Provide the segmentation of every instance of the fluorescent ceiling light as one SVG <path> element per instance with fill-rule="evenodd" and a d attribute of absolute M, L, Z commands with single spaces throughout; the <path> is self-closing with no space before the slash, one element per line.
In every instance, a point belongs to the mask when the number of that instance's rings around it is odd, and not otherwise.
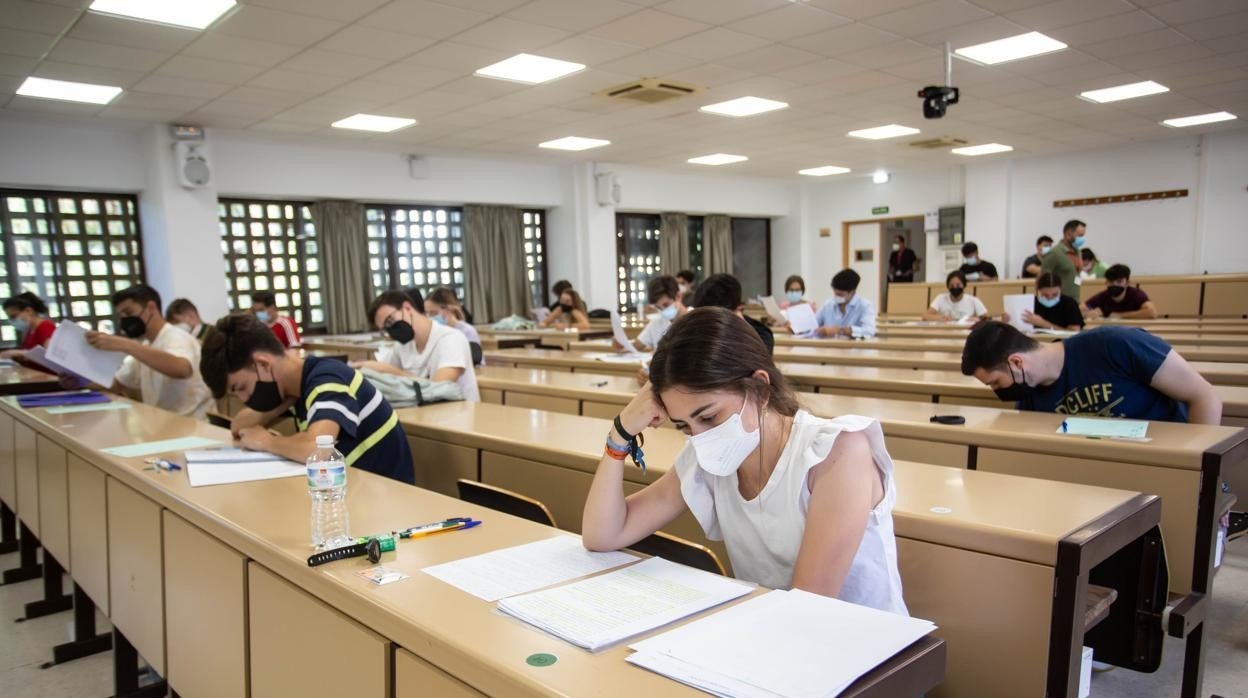
<path fill-rule="evenodd" d="M 895 124 L 890 124 L 883 126 L 858 130 L 848 132 L 848 136 L 852 137 L 875 140 L 885 139 L 920 133 L 919 129 L 904 126 Z"/>
<path fill-rule="evenodd" d="M 692 164 L 709 165 L 715 166 L 735 163 L 748 160 L 747 156 L 720 153 L 708 155 L 688 159 L 687 162 Z"/>
<path fill-rule="evenodd" d="M 1170 89 L 1153 81 L 1145 81 L 1106 88 L 1082 92 L 1079 97 L 1097 103 L 1106 103 L 1141 97 L 1156 94 L 1168 92 Z"/>
<path fill-rule="evenodd" d="M 202 30 L 236 5 L 235 0 L 96 0 L 89 6 L 90 10 L 100 13 Z"/>
<path fill-rule="evenodd" d="M 1221 111 L 1217 112 L 1163 120 L 1162 124 L 1168 127 L 1178 128 L 1194 126 L 1237 119 L 1237 116 L 1228 112 Z"/>
<path fill-rule="evenodd" d="M 1038 32 L 1031 32 L 1010 37 L 957 49 L 954 52 L 961 57 L 979 64 L 992 65 L 1050 53 L 1066 49 L 1068 45 Z"/>
<path fill-rule="evenodd" d="M 586 65 L 529 54 L 522 53 L 502 61 L 480 69 L 474 73 L 478 76 L 531 84 L 545 83 L 583 70 Z"/>
<path fill-rule="evenodd" d="M 975 156 L 999 153 L 1013 151 L 1013 146 L 996 143 L 990 143 L 979 145 L 953 148 L 951 153 L 967 156 Z"/>
<path fill-rule="evenodd" d="M 788 103 L 757 97 L 747 96 L 727 101 L 708 105 L 701 107 L 700 111 L 724 116 L 737 117 L 751 116 L 762 113 L 788 108 Z"/>
<path fill-rule="evenodd" d="M 417 123 L 416 119 L 358 113 L 352 116 L 332 123 L 331 125 L 336 128 L 377 132 L 390 132 L 411 126 Z"/>
<path fill-rule="evenodd" d="M 539 148 L 573 151 L 580 151 L 605 146 L 610 144 L 609 140 L 571 136 L 544 142 L 539 144 Z"/>
<path fill-rule="evenodd" d="M 883 184 L 889 182 L 891 178 L 890 173 L 885 170 L 877 170 L 872 174 L 873 182 L 877 184 Z"/>
<path fill-rule="evenodd" d="M 852 171 L 848 168 L 830 165 L 816 167 L 799 170 L 798 174 L 802 175 L 818 177 L 847 173 Z"/>
<path fill-rule="evenodd" d="M 48 99 L 97 104 L 107 104 L 122 92 L 122 87 L 48 79 L 29 76 L 16 91 L 17 95 Z"/>

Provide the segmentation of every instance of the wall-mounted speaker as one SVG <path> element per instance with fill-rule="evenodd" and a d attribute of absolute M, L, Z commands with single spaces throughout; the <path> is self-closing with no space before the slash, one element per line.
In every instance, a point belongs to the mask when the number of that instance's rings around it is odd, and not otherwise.
<path fill-rule="evenodd" d="M 621 187 L 617 177 L 614 173 L 607 173 L 596 174 L 596 193 L 597 203 L 601 206 L 618 206 L 621 202 Z"/>
<path fill-rule="evenodd" d="M 211 182 L 212 176 L 210 164 L 203 142 L 179 141 L 174 144 L 175 170 L 179 184 L 185 188 L 190 189 L 202 188 Z"/>

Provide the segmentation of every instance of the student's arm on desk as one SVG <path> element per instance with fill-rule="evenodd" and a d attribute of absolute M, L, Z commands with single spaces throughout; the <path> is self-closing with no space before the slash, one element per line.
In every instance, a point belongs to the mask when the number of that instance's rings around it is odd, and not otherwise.
<path fill-rule="evenodd" d="M 838 436 L 826 460 L 809 472 L 808 481 L 811 492 L 805 529 L 794 570 L 793 587 L 831 597 L 836 597 L 847 575 L 865 532 L 870 512 L 884 496 L 884 487 L 875 464 L 866 435 L 860 432 L 842 432 Z"/>
<path fill-rule="evenodd" d="M 1158 317 L 1159 313 L 1155 305 L 1150 301 L 1146 301 L 1138 310 L 1132 311 L 1113 313 L 1113 317 L 1129 319 L 1154 319 Z"/>
<path fill-rule="evenodd" d="M 1187 403 L 1189 412 L 1189 422 L 1212 425 L 1220 425 L 1222 416 L 1222 403 L 1212 385 L 1175 351 L 1171 349 L 1149 383 L 1152 387 L 1175 400 Z"/>
<path fill-rule="evenodd" d="M 260 426 L 251 426 L 242 430 L 239 437 L 239 445 L 248 449 L 273 453 L 296 462 L 304 463 L 316 448 L 316 437 L 320 435 L 329 435 L 336 438 L 339 432 L 339 425 L 331 420 L 318 420 L 309 425 L 306 430 L 289 436 L 277 435 Z"/>
<path fill-rule="evenodd" d="M 247 407 L 241 408 L 231 419 L 231 429 L 233 437 L 238 438 L 243 429 L 251 427 L 266 427 L 278 419 L 286 415 L 294 404 L 296 398 L 288 398 L 278 408 L 265 412 L 259 412 Z"/>
<path fill-rule="evenodd" d="M 562 307 L 557 307 L 548 314 L 545 319 L 538 323 L 539 328 L 546 328 L 554 324 L 558 319 L 562 317 L 563 313 Z"/>
<path fill-rule="evenodd" d="M 430 380 L 436 382 L 450 382 L 457 381 L 464 374 L 465 370 L 463 367 L 444 367 L 435 371 L 431 376 Z"/>
<path fill-rule="evenodd" d="M 571 314 L 571 327 L 572 327 L 580 331 L 588 331 L 591 327 L 587 313 L 576 307 Z"/>
<path fill-rule="evenodd" d="M 933 321 L 952 320 L 952 316 L 941 312 L 934 308 L 930 307 L 924 310 L 922 317 L 923 320 Z"/>

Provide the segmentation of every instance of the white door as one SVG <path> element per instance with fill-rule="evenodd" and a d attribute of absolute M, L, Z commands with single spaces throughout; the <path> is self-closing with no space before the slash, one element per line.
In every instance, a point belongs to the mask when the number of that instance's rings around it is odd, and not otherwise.
<path fill-rule="evenodd" d="M 880 307 L 884 279 L 880 272 L 881 262 L 880 236 L 881 231 L 879 222 L 853 224 L 849 226 L 849 258 L 846 265 L 862 276 L 858 291 L 874 303 L 876 307 Z"/>

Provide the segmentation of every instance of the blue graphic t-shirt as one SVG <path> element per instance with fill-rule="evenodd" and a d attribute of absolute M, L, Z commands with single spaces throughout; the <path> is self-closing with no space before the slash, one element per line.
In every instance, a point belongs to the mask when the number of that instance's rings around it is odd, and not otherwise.
<path fill-rule="evenodd" d="M 1064 340 L 1065 358 L 1061 374 L 1052 385 L 1035 387 L 1031 395 L 1018 403 L 1018 409 L 1076 415 L 1178 422 L 1188 422 L 1188 407 L 1151 387 L 1150 383 L 1171 349 L 1166 342 L 1140 328 L 1116 327 L 1100 327 L 1085 331 Z"/>

